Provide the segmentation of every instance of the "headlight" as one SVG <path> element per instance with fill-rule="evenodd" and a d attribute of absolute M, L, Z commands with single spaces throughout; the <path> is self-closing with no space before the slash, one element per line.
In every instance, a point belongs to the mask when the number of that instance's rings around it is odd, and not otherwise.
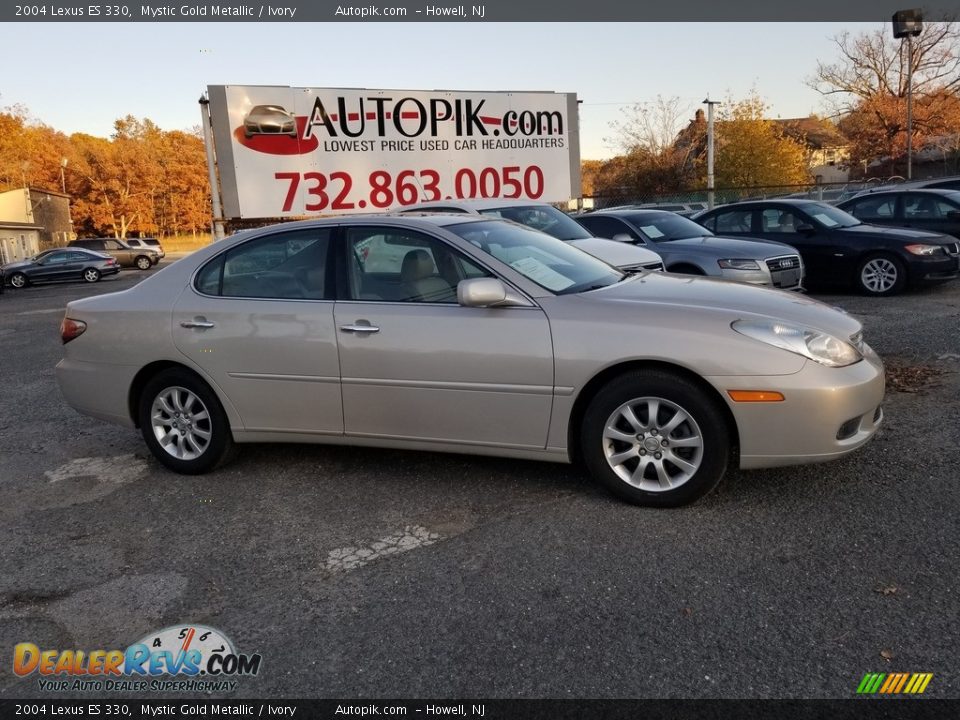
<path fill-rule="evenodd" d="M 736 320 L 731 325 L 732 329 L 739 333 L 756 340 L 800 355 L 824 365 L 832 367 L 844 367 L 862 360 L 862 354 L 850 343 L 814 329 L 771 320 Z"/>
<path fill-rule="evenodd" d="M 905 249 L 912 254 L 922 256 L 928 256 L 940 254 L 944 254 L 946 252 L 942 246 L 936 245 L 914 244 L 905 246 Z"/>
<path fill-rule="evenodd" d="M 745 270 L 759 270 L 760 268 L 758 264 L 755 260 L 747 259 L 718 259 L 718 264 L 722 269 Z"/>

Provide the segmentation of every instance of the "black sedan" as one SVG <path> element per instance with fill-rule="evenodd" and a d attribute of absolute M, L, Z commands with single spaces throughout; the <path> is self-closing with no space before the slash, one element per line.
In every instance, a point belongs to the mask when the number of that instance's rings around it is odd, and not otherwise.
<path fill-rule="evenodd" d="M 104 254 L 77 248 L 62 248 L 44 251 L 27 260 L 19 261 L 5 265 L 1 268 L 3 281 L 14 288 L 19 289 L 33 283 L 81 280 L 92 283 L 98 281 L 103 276 L 119 273 L 120 267 L 115 259 Z"/>
<path fill-rule="evenodd" d="M 900 189 L 860 195 L 838 204 L 839 207 L 864 222 L 872 224 L 914 228 L 951 235 L 960 239 L 960 191 L 941 189 Z"/>
<path fill-rule="evenodd" d="M 947 280 L 957 277 L 960 264 L 957 239 L 945 235 L 905 228 L 890 228 L 865 224 L 853 216 L 833 206 L 816 201 L 780 199 L 737 203 L 719 207 L 695 216 L 694 220 L 714 232 L 726 236 L 761 238 L 787 243 L 799 251 L 805 263 L 809 284 L 851 286 L 868 295 L 894 295 L 908 285 Z"/>

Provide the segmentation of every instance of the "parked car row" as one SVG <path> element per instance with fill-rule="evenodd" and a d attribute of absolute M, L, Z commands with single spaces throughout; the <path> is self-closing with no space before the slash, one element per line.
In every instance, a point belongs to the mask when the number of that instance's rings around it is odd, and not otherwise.
<path fill-rule="evenodd" d="M 0 293 L 6 283 L 17 290 L 36 283 L 71 281 L 97 282 L 102 277 L 118 273 L 122 267 L 134 267 L 144 271 L 153 267 L 166 255 L 158 240 L 152 238 L 134 239 L 123 241 L 110 238 L 84 238 L 70 242 L 66 248 L 56 248 L 43 251 L 31 258 L 6 264 L 0 267 Z"/>

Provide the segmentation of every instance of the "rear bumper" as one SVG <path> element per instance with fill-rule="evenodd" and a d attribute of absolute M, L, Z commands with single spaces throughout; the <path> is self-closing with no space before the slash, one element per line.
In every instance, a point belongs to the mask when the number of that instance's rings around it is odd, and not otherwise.
<path fill-rule="evenodd" d="M 722 394 L 735 418 L 740 438 L 740 467 L 746 469 L 823 462 L 839 458 L 859 448 L 871 439 L 884 420 L 881 406 L 885 389 L 883 364 L 873 351 L 866 346 L 864 360 L 845 368 L 829 368 L 809 360 L 797 374 L 782 376 L 736 377 L 727 376 L 707 378 Z M 736 403 L 730 400 L 726 390 L 771 390 L 784 394 L 783 402 Z"/>
<path fill-rule="evenodd" d="M 90 363 L 65 358 L 56 366 L 55 377 L 66 403 L 82 414 L 128 427 L 134 427 L 134 423 L 129 411 L 128 392 L 137 371 L 133 366 Z"/>

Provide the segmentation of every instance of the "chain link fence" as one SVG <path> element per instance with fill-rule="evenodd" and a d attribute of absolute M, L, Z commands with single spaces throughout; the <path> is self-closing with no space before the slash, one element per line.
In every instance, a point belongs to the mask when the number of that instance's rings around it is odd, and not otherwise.
<path fill-rule="evenodd" d="M 887 178 L 874 178 L 864 181 L 794 185 L 715 188 L 714 193 L 714 205 L 720 205 L 739 201 L 777 198 L 796 198 L 816 200 L 836 204 L 864 190 L 880 185 L 893 184 L 905 181 L 900 175 Z M 686 192 L 665 194 L 625 192 L 621 194 L 608 194 L 583 197 L 582 206 L 583 211 L 606 209 L 622 206 L 636 206 L 653 207 L 682 212 L 693 212 L 707 208 L 708 191 L 704 188 Z M 572 209 L 577 209 L 577 201 L 571 201 Z"/>

